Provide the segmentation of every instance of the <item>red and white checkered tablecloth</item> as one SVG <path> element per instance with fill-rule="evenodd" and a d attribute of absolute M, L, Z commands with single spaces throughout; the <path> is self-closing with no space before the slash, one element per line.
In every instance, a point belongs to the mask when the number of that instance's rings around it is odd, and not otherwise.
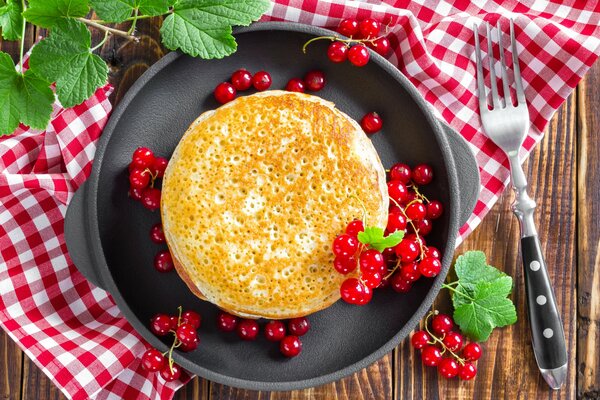
<path fill-rule="evenodd" d="M 78 272 L 68 256 L 64 240 L 63 222 L 68 200 L 89 174 L 97 141 L 112 109 L 107 97 L 111 89 L 107 85 L 81 105 L 65 110 L 56 104 L 52 120 L 44 132 L 21 127 L 11 136 L 0 138 L 0 325 L 70 399 L 169 399 L 186 380 L 166 383 L 156 374 L 147 374 L 139 368 L 139 357 L 147 346 L 122 316 L 109 295 L 86 281 Z M 472 26 L 485 20 L 494 24 L 500 18 L 503 32 L 508 32 L 508 18 L 514 18 L 522 71 L 532 124 L 521 154 L 525 157 L 542 137 L 542 133 L 552 115 L 570 93 L 600 53 L 600 6 L 597 1 L 573 1 L 562 4 L 553 1 L 493 2 L 403 0 L 379 2 L 294 0 L 277 0 L 263 20 L 292 21 L 332 28 L 343 18 L 376 18 L 389 24 L 393 53 L 388 57 L 411 81 L 439 115 L 468 140 L 480 166 L 482 191 L 473 215 L 460 232 L 460 240 L 464 239 L 480 222 L 506 187 L 509 179 L 506 156 L 483 134 L 477 110 Z"/>

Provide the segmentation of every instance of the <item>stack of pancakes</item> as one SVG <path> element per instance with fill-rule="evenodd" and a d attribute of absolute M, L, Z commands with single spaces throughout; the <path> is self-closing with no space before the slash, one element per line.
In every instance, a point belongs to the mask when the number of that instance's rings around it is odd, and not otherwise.
<path fill-rule="evenodd" d="M 239 98 L 215 110 L 204 113 L 187 130 L 174 152 L 164 176 L 161 203 L 161 214 L 166 238 L 178 273 L 196 295 L 229 312 L 243 317 L 281 319 L 307 315 L 329 306 L 339 299 L 339 287 L 346 276 L 339 274 L 333 267 L 332 241 L 350 221 L 364 214 L 358 198 L 364 204 L 368 225 L 386 227 L 388 205 L 385 173 L 375 149 L 358 124 L 331 103 L 311 95 L 279 91 L 270 91 Z"/>

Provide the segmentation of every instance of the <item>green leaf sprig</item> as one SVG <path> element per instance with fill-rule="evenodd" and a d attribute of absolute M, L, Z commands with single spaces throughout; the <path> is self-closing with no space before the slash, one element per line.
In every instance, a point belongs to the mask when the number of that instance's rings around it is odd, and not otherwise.
<path fill-rule="evenodd" d="M 374 226 L 366 226 L 363 232 L 358 233 L 357 237 L 359 241 L 365 245 L 382 252 L 384 249 L 396 246 L 400 243 L 404 235 L 404 231 L 396 231 L 384 237 L 384 229 Z"/>
<path fill-rule="evenodd" d="M 483 341 L 487 340 L 493 329 L 513 324 L 518 320 L 514 304 L 507 296 L 511 293 L 513 282 L 512 278 L 494 267 L 487 264 L 486 255 L 480 251 L 469 251 L 457 258 L 454 270 L 459 280 L 442 286 L 451 291 L 454 310 L 453 318 L 463 333 L 476 341 Z"/>
<path fill-rule="evenodd" d="M 17 67 L 8 54 L 0 51 L 0 107 L 0 135 L 12 133 L 20 123 L 39 129 L 45 128 L 50 119 L 54 94 L 50 88 L 51 83 L 56 83 L 56 96 L 64 107 L 70 107 L 80 104 L 107 82 L 108 68 L 105 62 L 93 52 L 98 48 L 113 34 L 137 41 L 135 34 L 136 22 L 140 19 L 165 16 L 160 32 L 163 44 L 170 50 L 180 50 L 189 55 L 206 59 L 222 58 L 236 52 L 237 45 L 232 34 L 232 26 L 246 26 L 260 18 L 270 7 L 269 0 L 26 0 L 0 0 L 0 25 L 2 37 L 6 40 L 20 40 L 20 55 Z M 28 72 L 23 72 L 23 53 L 26 22 L 50 30 L 50 35 L 32 48 Z M 92 47 L 90 28 L 105 32 L 104 38 Z M 108 24 L 130 22 L 130 27 L 127 31 L 111 28 Z M 89 12 L 93 10 L 100 19 L 88 19 Z"/>

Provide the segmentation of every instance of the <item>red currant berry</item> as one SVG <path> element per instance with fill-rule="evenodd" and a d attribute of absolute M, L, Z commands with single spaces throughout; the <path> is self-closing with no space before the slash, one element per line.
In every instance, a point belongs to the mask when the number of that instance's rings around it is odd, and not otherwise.
<path fill-rule="evenodd" d="M 404 231 L 407 226 L 407 221 L 404 215 L 400 212 L 392 212 L 388 214 L 388 221 L 386 229 L 388 232 L 392 233 L 396 231 Z"/>
<path fill-rule="evenodd" d="M 155 372 L 160 370 L 164 365 L 166 360 L 162 353 L 156 349 L 152 348 L 146 351 L 142 356 L 141 361 L 141 365 L 144 370 L 151 372 Z"/>
<path fill-rule="evenodd" d="M 138 189 L 133 187 L 130 187 L 129 192 L 129 196 L 133 199 L 139 201 L 141 201 L 143 196 L 143 190 Z"/>
<path fill-rule="evenodd" d="M 160 157 L 156 157 L 150 169 L 153 175 L 156 175 L 156 177 L 161 178 L 163 177 L 166 169 L 168 165 L 168 161 L 166 158 Z"/>
<path fill-rule="evenodd" d="M 183 323 L 187 323 L 191 325 L 196 329 L 200 328 L 202 317 L 201 319 L 201 315 L 193 311 L 189 310 L 184 312 L 183 311 L 181 318 Z"/>
<path fill-rule="evenodd" d="M 281 340 L 285 337 L 286 333 L 286 329 L 284 323 L 280 321 L 272 320 L 267 323 L 264 328 L 264 334 L 267 340 L 270 341 L 276 342 Z"/>
<path fill-rule="evenodd" d="M 347 59 L 348 55 L 348 48 L 344 42 L 334 41 L 329 45 L 327 53 L 329 60 L 335 63 L 339 63 L 343 62 Z"/>
<path fill-rule="evenodd" d="M 171 382 L 178 379 L 181 375 L 181 367 L 178 365 L 174 363 L 170 367 L 168 361 L 165 366 L 160 370 L 160 374 L 163 379 L 167 382 Z"/>
<path fill-rule="evenodd" d="M 399 293 L 406 293 L 411 289 L 412 285 L 412 283 L 406 280 L 402 277 L 400 273 L 396 273 L 391 277 L 390 284 L 393 290 Z"/>
<path fill-rule="evenodd" d="M 187 343 L 180 343 L 178 350 L 185 352 L 190 352 L 195 350 L 198 346 L 199 340 L 198 341 Z"/>
<path fill-rule="evenodd" d="M 405 164 L 401 163 L 395 163 L 390 169 L 390 180 L 397 180 L 405 184 L 410 182 L 412 172 L 409 166 Z"/>
<path fill-rule="evenodd" d="M 259 91 L 263 91 L 268 89 L 271 85 L 272 82 L 270 74 L 265 71 L 260 71 L 256 73 L 255 73 L 253 77 L 252 78 L 252 84 L 255 89 Z"/>
<path fill-rule="evenodd" d="M 286 336 L 281 340 L 280 345 L 280 350 L 283 355 L 287 357 L 293 357 L 297 356 L 301 353 L 302 349 L 302 344 L 299 338 L 295 336 Z"/>
<path fill-rule="evenodd" d="M 152 151 L 145 147 L 138 147 L 134 152 L 132 157 L 132 161 L 131 165 L 136 169 L 143 170 L 151 167 L 155 159 L 154 155 Z"/>
<path fill-rule="evenodd" d="M 153 225 L 150 231 L 150 237 L 151 241 L 157 244 L 160 244 L 165 242 L 165 238 L 163 229 L 161 223 L 156 223 L 158 224 Z"/>
<path fill-rule="evenodd" d="M 252 85 L 252 76 L 248 70 L 244 69 L 239 69 L 233 73 L 230 79 L 232 86 L 238 91 L 244 91 L 249 89 Z"/>
<path fill-rule="evenodd" d="M 386 288 L 390 286 L 390 282 L 391 278 L 390 277 L 386 277 L 384 276 L 381 281 L 378 287 L 376 288 L 381 289 Z"/>
<path fill-rule="evenodd" d="M 436 347 L 431 345 L 426 345 L 428 346 L 423 347 L 421 356 L 423 364 L 427 366 L 437 366 L 442 359 L 441 351 Z"/>
<path fill-rule="evenodd" d="M 452 319 L 448 315 L 444 314 L 438 314 L 433 317 L 431 324 L 433 330 L 436 334 L 441 335 L 450 332 L 454 325 Z"/>
<path fill-rule="evenodd" d="M 343 274 L 347 274 L 355 269 L 357 265 L 356 259 L 353 257 L 344 257 L 336 256 L 334 260 L 334 267 L 339 273 Z"/>
<path fill-rule="evenodd" d="M 170 315 L 172 316 L 169 316 L 171 323 L 171 329 L 175 330 L 179 324 L 179 320 L 178 316 Z"/>
<path fill-rule="evenodd" d="M 154 259 L 154 266 L 157 271 L 162 272 L 170 272 L 174 267 L 172 256 L 168 250 L 162 250 L 157 253 Z"/>
<path fill-rule="evenodd" d="M 454 378 L 458 375 L 459 371 L 459 367 L 457 362 L 452 358 L 443 358 L 438 365 L 438 370 L 439 374 L 448 379 Z"/>
<path fill-rule="evenodd" d="M 430 219 L 425 218 L 417 222 L 417 228 L 420 235 L 425 236 L 426 236 L 431 233 L 433 225 Z"/>
<path fill-rule="evenodd" d="M 248 319 L 242 319 L 237 326 L 237 331 L 238 335 L 242 340 L 251 341 L 256 339 L 259 332 L 259 326 L 256 320 Z"/>
<path fill-rule="evenodd" d="M 434 258 L 441 259 L 441 254 L 439 250 L 435 247 L 431 246 L 429 246 L 425 249 L 425 253 L 426 257 L 430 257 Z"/>
<path fill-rule="evenodd" d="M 434 258 L 430 257 L 426 257 L 420 261 L 418 265 L 419 270 L 422 275 L 429 278 L 432 278 L 438 275 L 441 271 L 442 265 L 439 259 Z"/>
<path fill-rule="evenodd" d="M 443 213 L 443 206 L 441 202 L 436 200 L 433 200 L 427 204 L 427 218 L 434 220 L 435 219 L 439 218 Z"/>
<path fill-rule="evenodd" d="M 405 212 L 408 218 L 413 221 L 419 221 L 424 218 L 425 218 L 426 214 L 426 209 L 425 205 L 420 202 L 415 202 L 410 204 L 406 207 Z"/>
<path fill-rule="evenodd" d="M 350 37 L 356 36 L 356 35 L 359 31 L 359 25 L 357 21 L 353 19 L 345 19 L 340 22 L 340 23 L 337 30 L 338 32 L 339 33 L 345 36 Z"/>
<path fill-rule="evenodd" d="M 234 331 L 237 327 L 239 321 L 238 317 L 225 312 L 220 312 L 217 318 L 217 326 L 220 331 L 226 332 L 230 332 Z"/>
<path fill-rule="evenodd" d="M 222 104 L 225 104 L 235 99 L 237 92 L 233 85 L 227 82 L 223 82 L 216 86 L 214 92 L 214 96 L 217 101 Z"/>
<path fill-rule="evenodd" d="M 397 203 L 402 204 L 406 201 L 408 192 L 405 184 L 399 181 L 395 180 L 390 180 L 392 181 L 387 182 L 388 193 L 390 197 Z"/>
<path fill-rule="evenodd" d="M 298 318 L 293 318 L 288 321 L 288 326 L 289 332 L 293 335 L 297 336 L 301 336 L 305 334 L 309 331 L 310 327 L 310 323 L 306 317 L 296 317 Z"/>
<path fill-rule="evenodd" d="M 145 188 L 142 193 L 142 197 L 141 201 L 143 206 L 148 210 L 153 211 L 159 208 L 160 206 L 161 191 L 156 188 Z"/>
<path fill-rule="evenodd" d="M 395 249 L 393 248 L 387 248 L 383 250 L 382 254 L 386 263 L 388 263 L 393 262 L 395 266 L 395 262 L 397 258 L 395 253 Z"/>
<path fill-rule="evenodd" d="M 384 259 L 381 253 L 374 249 L 370 249 L 363 252 L 362 253 L 359 258 L 359 264 L 361 272 L 365 273 L 368 272 L 383 272 L 385 265 Z"/>
<path fill-rule="evenodd" d="M 163 336 L 169 333 L 170 330 L 173 329 L 171 321 L 170 316 L 163 314 L 157 314 L 151 319 L 151 323 L 150 328 L 153 333 L 158 336 Z"/>
<path fill-rule="evenodd" d="M 406 236 L 395 248 L 396 254 L 402 263 L 408 263 L 414 261 L 418 257 L 420 253 L 420 249 L 418 243 L 410 238 Z"/>
<path fill-rule="evenodd" d="M 183 343 L 187 344 L 191 344 L 197 342 L 198 342 L 198 338 L 196 330 L 193 325 L 183 322 L 176 328 L 176 333 L 177 339 Z"/>
<path fill-rule="evenodd" d="M 361 276 L 361 281 L 369 288 L 373 289 L 378 287 L 382 281 L 383 277 L 383 276 L 382 272 L 378 271 L 374 271 L 376 272 L 363 272 Z"/>
<path fill-rule="evenodd" d="M 135 188 L 140 189 L 147 187 L 150 181 L 150 172 L 147 170 L 143 170 L 135 169 L 130 172 L 129 179 L 130 185 Z"/>
<path fill-rule="evenodd" d="M 353 45 L 348 51 L 348 59 L 353 66 L 361 67 L 367 64 L 369 60 L 370 55 L 367 49 L 364 45 Z"/>
<path fill-rule="evenodd" d="M 371 42 L 368 43 L 368 46 L 375 51 L 380 55 L 384 57 L 386 57 L 389 52 L 391 47 L 390 42 L 386 37 L 381 37 Z"/>
<path fill-rule="evenodd" d="M 462 354 L 465 359 L 471 361 L 476 361 L 480 358 L 482 354 L 482 350 L 480 345 L 474 342 L 473 342 L 466 344 L 463 349 Z"/>
<path fill-rule="evenodd" d="M 401 268 L 400 269 L 400 274 L 403 279 L 411 283 L 417 281 L 421 276 L 421 274 L 418 268 L 418 264 L 416 262 L 412 262 L 410 263 L 402 264 Z"/>
<path fill-rule="evenodd" d="M 306 88 L 307 89 L 314 92 L 319 91 L 324 88 L 326 84 L 326 80 L 325 75 L 322 71 L 316 70 L 312 70 L 314 71 L 310 71 L 305 75 L 303 80 Z"/>
<path fill-rule="evenodd" d="M 459 372 L 458 374 L 460 379 L 463 380 L 469 380 L 473 379 L 476 375 L 477 374 L 477 370 L 475 366 L 471 363 L 467 362 L 459 368 Z"/>
<path fill-rule="evenodd" d="M 363 116 L 360 122 L 360 124 L 365 133 L 372 134 L 377 132 L 382 129 L 383 122 L 380 116 L 375 112 L 370 112 Z"/>
<path fill-rule="evenodd" d="M 452 331 L 450 332 L 449 332 L 444 336 L 443 341 L 444 345 L 450 349 L 451 351 L 455 352 L 459 351 L 462 347 L 463 343 L 463 337 L 457 332 Z"/>
<path fill-rule="evenodd" d="M 360 305 L 368 303 L 372 296 L 372 290 L 365 285 L 356 278 L 349 278 L 344 281 L 341 286 L 340 289 L 341 298 L 348 303 Z"/>
<path fill-rule="evenodd" d="M 411 344 L 413 348 L 417 349 L 421 349 L 426 346 L 428 345 L 428 343 L 431 339 L 431 338 L 427 332 L 422 330 L 419 330 L 414 333 L 411 338 Z"/>
<path fill-rule="evenodd" d="M 353 236 L 357 236 L 358 234 L 359 233 L 364 231 L 364 225 L 362 220 L 355 219 L 348 224 L 346 228 L 346 234 Z"/>
<path fill-rule="evenodd" d="M 288 82 L 286 86 L 287 91 L 304 93 L 305 91 L 304 83 L 301 79 L 297 78 L 293 78 L 288 81 Z"/>
<path fill-rule="evenodd" d="M 343 234 L 338 236 L 334 239 L 332 248 L 334 255 L 347 258 L 353 256 L 357 251 L 359 247 L 359 242 L 357 238 L 353 236 L 347 234 Z"/>
<path fill-rule="evenodd" d="M 361 37 L 365 38 L 365 39 L 377 37 L 381 29 L 381 23 L 376 20 L 368 18 L 364 20 L 359 23 L 359 30 Z"/>
<path fill-rule="evenodd" d="M 421 185 L 427 185 L 432 181 L 433 177 L 433 170 L 430 165 L 424 164 L 420 164 L 415 167 L 412 172 L 412 179 L 416 184 Z"/>

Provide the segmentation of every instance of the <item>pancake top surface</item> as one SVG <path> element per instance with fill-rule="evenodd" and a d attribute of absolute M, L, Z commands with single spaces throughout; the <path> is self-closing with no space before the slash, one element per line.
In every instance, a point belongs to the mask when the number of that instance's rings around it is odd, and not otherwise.
<path fill-rule="evenodd" d="M 332 241 L 352 219 L 362 217 L 362 206 L 352 195 L 359 197 L 366 208 L 368 225 L 386 226 L 388 205 L 384 170 L 374 148 L 357 123 L 318 97 L 290 92 L 270 91 L 240 98 L 200 117 L 190 127 L 175 150 L 164 177 L 161 204 L 162 219 L 167 240 L 179 273 L 191 289 L 222 308 L 239 315 L 273 318 L 286 318 L 308 314 L 328 306 L 339 299 L 339 288 L 345 277 L 333 269 Z"/>

